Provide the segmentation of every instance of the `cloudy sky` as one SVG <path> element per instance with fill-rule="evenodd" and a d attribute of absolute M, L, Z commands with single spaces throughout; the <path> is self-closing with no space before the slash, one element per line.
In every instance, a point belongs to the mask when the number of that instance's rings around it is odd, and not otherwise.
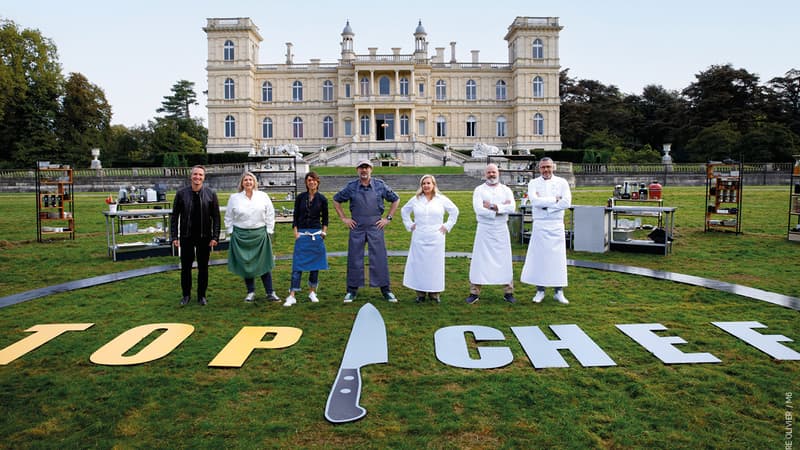
<path fill-rule="evenodd" d="M 117 2 L 88 0 L 24 0 L 4 3 L 0 17 L 15 21 L 20 27 L 37 29 L 56 44 L 64 73 L 79 72 L 104 90 L 114 112 L 112 123 L 135 127 L 151 119 L 174 83 L 183 78 L 195 83 L 201 105 L 192 113 L 205 119 L 206 62 L 207 48 L 204 28 L 207 18 L 250 17 L 264 39 L 260 48 L 260 64 L 285 62 L 285 42 L 293 42 L 294 63 L 306 63 L 312 58 L 334 63 L 340 57 L 340 34 L 348 19 L 355 34 L 354 45 L 358 54 L 367 53 L 369 47 L 378 47 L 378 53 L 391 53 L 391 47 L 401 47 L 404 54 L 413 52 L 413 33 L 420 19 L 426 30 L 431 55 L 436 47 L 444 47 L 449 61 L 451 40 L 456 42 L 456 58 L 469 62 L 472 50 L 479 50 L 481 62 L 507 62 L 507 44 L 503 37 L 516 16 L 558 17 L 563 28 L 560 39 L 561 66 L 575 79 L 593 79 L 618 86 L 624 93 L 641 94 L 643 86 L 654 84 L 679 91 L 695 80 L 695 75 L 712 65 L 729 63 L 755 74 L 764 82 L 793 68 L 800 69 L 799 0 L 692 0 L 654 1 L 590 0 L 537 2 L 517 0 L 496 0 L 489 2 L 467 2 L 454 0 L 382 2 L 355 0 L 343 2 L 309 0 L 302 2 L 240 0 L 233 2 L 190 0 Z"/>

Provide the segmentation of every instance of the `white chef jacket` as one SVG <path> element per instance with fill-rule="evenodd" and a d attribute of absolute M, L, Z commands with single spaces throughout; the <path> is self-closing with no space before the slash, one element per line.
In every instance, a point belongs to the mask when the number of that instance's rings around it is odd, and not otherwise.
<path fill-rule="evenodd" d="M 473 208 L 476 215 L 477 225 L 470 266 L 470 282 L 477 285 L 508 284 L 513 283 L 513 271 L 510 236 L 507 224 L 509 213 L 515 212 L 515 201 L 512 191 L 506 186 L 500 183 L 493 185 L 484 183 L 476 188 L 473 193 Z M 498 212 L 482 207 L 484 199 L 498 206 Z"/>
<path fill-rule="evenodd" d="M 455 224 L 459 214 L 459 210 L 451 200 L 442 194 L 435 194 L 430 200 L 423 194 L 412 198 L 401 208 L 401 215 L 405 228 L 412 233 L 411 242 L 404 273 L 403 285 L 411 289 L 422 292 L 443 292 L 445 287 L 445 235 L 441 231 L 442 225 L 449 232 Z M 444 222 L 445 211 L 448 216 L 448 221 Z M 413 231 L 411 229 L 412 225 L 416 225 Z M 413 212 L 413 221 L 411 217 Z"/>
<path fill-rule="evenodd" d="M 571 206 L 571 194 L 568 182 L 563 178 L 553 175 L 548 181 L 539 176 L 528 183 L 528 196 L 531 202 L 533 222 L 531 237 L 521 275 L 521 282 L 541 286 L 562 287 L 567 286 L 567 268 L 564 217 L 564 210 Z M 561 197 L 557 202 L 556 197 Z"/>
<path fill-rule="evenodd" d="M 224 220 L 225 225 L 228 235 L 232 234 L 234 226 L 244 229 L 253 229 L 266 227 L 268 233 L 274 233 L 275 219 L 275 213 L 273 204 L 266 192 L 254 190 L 251 198 L 248 198 L 244 190 L 230 196 L 226 209 Z"/>

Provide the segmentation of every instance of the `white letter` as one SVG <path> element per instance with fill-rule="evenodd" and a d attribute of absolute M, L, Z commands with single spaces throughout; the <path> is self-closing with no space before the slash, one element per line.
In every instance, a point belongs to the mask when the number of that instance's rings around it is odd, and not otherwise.
<path fill-rule="evenodd" d="M 758 322 L 711 322 L 716 326 L 778 360 L 800 360 L 800 353 L 778 343 L 779 342 L 793 342 L 793 340 L 782 335 L 763 335 L 752 330 L 752 328 L 768 328 Z"/>
<path fill-rule="evenodd" d="M 537 326 L 523 327 L 511 327 L 513 331 L 535 368 L 570 367 L 557 350 L 559 349 L 569 349 L 584 367 L 597 366 L 615 366 L 616 364 L 597 344 L 576 325 L 550 325 L 551 330 L 562 340 L 549 340 Z"/>
<path fill-rule="evenodd" d="M 504 335 L 499 330 L 489 327 L 474 325 L 466 326 L 451 326 L 438 329 L 435 333 L 435 349 L 437 358 L 445 364 L 461 368 L 498 368 L 510 364 L 513 360 L 513 355 L 508 347 L 477 347 L 480 359 L 473 359 L 469 354 L 465 333 L 470 332 L 474 335 L 475 341 L 505 341 Z"/>
<path fill-rule="evenodd" d="M 644 347 L 663 362 L 667 364 L 680 363 L 711 363 L 722 362 L 710 353 L 684 353 L 673 347 L 673 345 L 686 343 L 686 341 L 677 336 L 660 337 L 651 331 L 667 330 L 667 328 L 660 324 L 655 324 L 636 324 L 616 325 L 616 327 L 635 341 Z"/>

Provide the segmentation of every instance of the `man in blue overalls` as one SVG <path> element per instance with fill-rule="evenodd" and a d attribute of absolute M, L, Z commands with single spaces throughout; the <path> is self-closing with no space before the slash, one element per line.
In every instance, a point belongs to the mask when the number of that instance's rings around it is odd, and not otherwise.
<path fill-rule="evenodd" d="M 358 179 L 350 182 L 333 197 L 335 209 L 339 217 L 349 229 L 347 279 L 347 292 L 344 298 L 345 303 L 352 302 L 356 297 L 358 288 L 365 285 L 364 260 L 364 246 L 368 245 L 370 287 L 380 287 L 383 297 L 390 302 L 397 302 L 397 298 L 391 291 L 387 252 L 384 237 L 384 229 L 391 221 L 400 201 L 399 196 L 381 180 L 371 178 L 372 164 L 367 158 L 359 161 L 357 165 Z M 350 219 L 345 216 L 342 203 L 350 201 Z M 384 200 L 391 203 L 388 214 L 383 218 Z"/>

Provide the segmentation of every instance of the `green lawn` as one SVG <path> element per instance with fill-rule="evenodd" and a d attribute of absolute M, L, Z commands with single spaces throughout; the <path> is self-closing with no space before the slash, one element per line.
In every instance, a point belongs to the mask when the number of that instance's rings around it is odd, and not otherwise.
<path fill-rule="evenodd" d="M 180 307 L 179 272 L 173 271 L 55 295 L 0 309 L 0 350 L 29 335 L 25 330 L 38 324 L 93 323 L 85 332 L 69 332 L 0 368 L 0 448 L 271 448 L 275 447 L 378 448 L 587 448 L 696 447 L 785 448 L 787 399 L 800 393 L 800 361 L 778 361 L 710 324 L 716 321 L 757 321 L 767 326 L 761 334 L 781 334 L 795 341 L 783 344 L 800 352 L 800 318 L 797 311 L 722 292 L 634 276 L 570 267 L 567 307 L 548 299 L 538 306 L 529 301 L 535 288 L 517 283 L 518 305 L 502 303 L 500 286 L 487 287 L 478 305 L 466 305 L 469 259 L 447 260 L 447 285 L 442 304 L 415 304 L 413 292 L 401 286 L 404 257 L 389 260 L 398 304 L 383 302 L 377 289 L 363 289 L 355 303 L 343 305 L 345 258 L 331 258 L 331 270 L 321 273 L 320 304 L 310 304 L 301 293 L 298 305 L 288 308 L 275 304 L 244 305 L 244 285 L 223 266 L 212 267 L 208 307 Z M 612 252 L 603 254 L 569 252 L 572 259 L 616 263 L 701 276 L 800 297 L 800 243 L 786 241 L 788 187 L 746 186 L 743 195 L 743 235 L 703 232 L 703 188 L 665 188 L 666 205 L 678 207 L 675 247 L 669 256 Z M 177 263 L 173 257 L 111 262 L 106 249 L 103 193 L 78 193 L 76 200 L 77 240 L 36 243 L 34 194 L 0 194 L 0 295 L 8 295 L 54 284 L 143 267 Z M 356 423 L 332 425 L 322 415 L 357 310 L 366 300 L 377 306 L 387 324 L 389 364 L 365 366 L 361 403 L 369 412 Z M 584 368 L 570 352 L 561 351 L 570 368 L 535 370 L 510 327 L 538 326 L 551 340 L 557 337 L 547 326 L 575 323 L 618 364 L 612 368 Z M 145 364 L 124 367 L 95 365 L 88 358 L 102 346 L 130 328 L 155 323 L 192 324 L 195 332 L 165 357 Z M 493 370 L 459 369 L 438 361 L 433 343 L 435 330 L 453 325 L 482 325 L 502 331 L 505 342 L 469 342 L 470 353 L 477 358 L 477 347 L 509 346 L 515 360 L 508 366 Z M 285 326 L 304 330 L 297 344 L 280 350 L 256 350 L 240 369 L 208 368 L 208 364 L 244 326 Z M 688 343 L 676 346 L 683 352 L 710 352 L 722 361 L 716 364 L 667 365 L 615 328 L 614 324 L 659 323 L 668 328 L 660 336 L 679 336 Z M 446 242 L 448 251 L 471 252 L 475 223 L 468 192 L 447 192 L 461 209 L 461 218 Z M 575 189 L 574 204 L 602 205 L 612 190 L 608 188 Z M 391 250 L 407 250 L 410 237 L 398 219 L 391 224 L 386 239 Z M 329 251 L 346 251 L 347 232 L 338 220 L 332 220 L 327 243 Z M 276 254 L 290 254 L 292 245 L 288 225 L 277 225 Z M 281 297 L 289 287 L 290 262 L 279 261 L 274 276 Z M 151 337 L 128 353 L 135 353 L 151 341 Z M 517 245 L 513 253 L 523 255 L 526 248 Z M 514 263 L 517 281 L 522 263 Z M 212 258 L 225 258 L 225 252 L 215 252 Z M 223 205 L 230 192 L 220 194 Z"/>

